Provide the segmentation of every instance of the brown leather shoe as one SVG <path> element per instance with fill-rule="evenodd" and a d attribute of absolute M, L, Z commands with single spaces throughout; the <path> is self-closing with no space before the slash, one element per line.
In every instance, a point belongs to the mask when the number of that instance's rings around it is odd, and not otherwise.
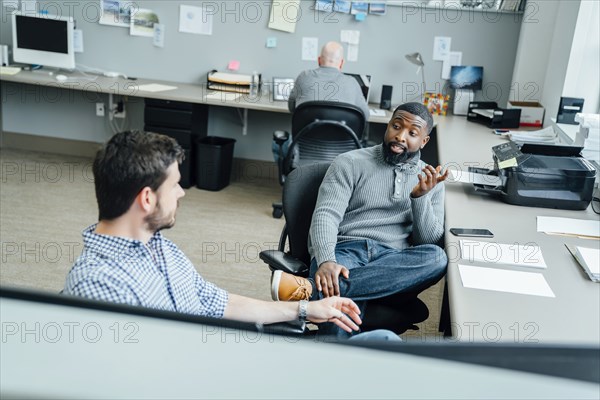
<path fill-rule="evenodd" d="M 308 279 L 289 274 L 279 270 L 277 270 L 272 274 L 271 283 L 271 295 L 273 300 L 278 301 L 290 301 L 309 300 L 312 293 L 312 287 L 310 282 Z"/>

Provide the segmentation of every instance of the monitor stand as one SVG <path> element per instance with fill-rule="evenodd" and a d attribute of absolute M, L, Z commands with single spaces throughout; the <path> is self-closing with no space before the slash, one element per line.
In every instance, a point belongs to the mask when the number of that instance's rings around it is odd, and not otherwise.
<path fill-rule="evenodd" d="M 453 115 L 467 115 L 468 111 L 469 103 L 474 101 L 474 94 L 473 90 L 467 89 L 456 89 L 455 94 L 453 108 Z"/>

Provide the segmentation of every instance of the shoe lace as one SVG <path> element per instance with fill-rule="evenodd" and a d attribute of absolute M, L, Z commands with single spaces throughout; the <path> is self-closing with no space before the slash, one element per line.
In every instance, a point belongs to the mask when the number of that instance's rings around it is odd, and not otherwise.
<path fill-rule="evenodd" d="M 303 284 L 299 286 L 298 286 L 291 296 L 291 298 L 295 299 L 299 299 L 303 300 L 304 299 L 308 300 L 310 296 L 309 290 L 307 286 Z"/>

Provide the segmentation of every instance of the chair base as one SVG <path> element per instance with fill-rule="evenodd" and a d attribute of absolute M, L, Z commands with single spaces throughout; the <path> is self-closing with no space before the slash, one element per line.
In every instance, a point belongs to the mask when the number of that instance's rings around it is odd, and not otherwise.
<path fill-rule="evenodd" d="M 272 203 L 273 210 L 272 213 L 273 218 L 279 219 L 282 217 L 283 213 L 283 207 L 282 203 Z"/>

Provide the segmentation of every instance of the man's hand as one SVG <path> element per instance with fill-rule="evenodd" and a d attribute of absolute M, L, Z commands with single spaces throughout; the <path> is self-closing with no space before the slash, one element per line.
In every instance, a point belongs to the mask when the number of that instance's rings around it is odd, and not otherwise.
<path fill-rule="evenodd" d="M 339 284 L 338 280 L 340 273 L 347 279 L 349 278 L 349 270 L 345 267 L 332 261 L 326 261 L 320 265 L 315 275 L 315 282 L 318 291 L 322 292 L 325 298 L 332 296 L 340 296 Z"/>
<path fill-rule="evenodd" d="M 434 188 L 437 184 L 446 180 L 449 174 L 449 170 L 447 168 L 444 174 L 440 174 L 441 170 L 441 165 L 435 168 L 430 165 L 423 168 L 424 175 L 418 175 L 419 182 L 413 189 L 411 193 L 411 197 L 415 198 L 420 197 L 426 194 Z"/>
<path fill-rule="evenodd" d="M 351 300 L 347 298 L 335 297 L 331 297 L 317 301 L 309 302 L 307 309 L 307 319 L 312 322 L 316 323 L 331 322 L 335 324 L 342 329 L 347 332 L 357 331 L 362 321 L 359 316 L 360 310 L 356 304 Z"/>

